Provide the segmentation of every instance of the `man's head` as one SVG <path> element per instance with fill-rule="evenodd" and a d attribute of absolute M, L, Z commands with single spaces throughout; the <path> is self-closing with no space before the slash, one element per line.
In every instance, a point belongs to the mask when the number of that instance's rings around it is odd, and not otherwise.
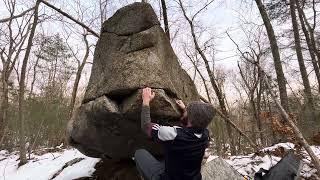
<path fill-rule="evenodd" d="M 192 127 L 201 128 L 206 128 L 212 120 L 214 116 L 215 115 L 214 110 L 212 105 L 208 103 L 198 102 L 191 102 L 186 108 L 186 114 L 184 114 L 184 118 L 189 122 Z"/>

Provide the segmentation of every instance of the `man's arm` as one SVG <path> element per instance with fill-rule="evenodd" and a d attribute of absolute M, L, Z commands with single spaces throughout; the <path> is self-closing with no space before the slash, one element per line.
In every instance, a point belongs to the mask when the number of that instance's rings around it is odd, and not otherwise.
<path fill-rule="evenodd" d="M 141 118 L 141 127 L 142 131 L 146 133 L 152 140 L 157 142 L 168 141 L 172 140 L 177 136 L 177 132 L 176 127 L 164 126 L 160 126 L 159 124 L 153 123 L 151 121 L 150 111 L 150 107 L 149 105 L 150 103 L 153 99 L 155 95 L 153 91 L 152 93 L 150 88 L 144 88 L 143 90 L 142 97 L 143 101 L 142 105 Z"/>
<path fill-rule="evenodd" d="M 148 87 L 146 88 L 144 88 L 142 94 L 143 104 L 142 102 L 141 120 L 141 127 L 142 131 L 146 133 L 150 138 L 151 136 L 151 132 L 153 124 L 152 122 L 151 124 L 150 109 L 150 102 L 154 99 L 155 95 L 154 91 L 153 93 L 150 87 L 149 89 Z"/>
<path fill-rule="evenodd" d="M 188 121 L 187 116 L 186 107 L 182 100 L 176 100 L 176 102 L 181 112 L 181 116 L 180 119 L 181 125 L 185 127 L 186 125 L 187 127 Z"/>
<path fill-rule="evenodd" d="M 141 116 L 141 127 L 142 131 L 146 133 L 149 136 L 147 137 L 151 137 L 152 125 L 153 127 L 154 123 L 151 123 L 150 110 L 150 106 L 148 105 L 144 105 L 143 103 L 142 107 Z"/>

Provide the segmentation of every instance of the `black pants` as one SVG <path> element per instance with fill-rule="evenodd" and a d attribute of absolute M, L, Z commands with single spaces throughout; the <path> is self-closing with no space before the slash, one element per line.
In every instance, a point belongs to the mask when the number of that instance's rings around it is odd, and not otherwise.
<path fill-rule="evenodd" d="M 137 169 L 142 177 L 145 179 L 143 180 L 160 180 L 163 175 L 165 168 L 164 164 L 155 159 L 149 152 L 144 149 L 138 149 L 140 150 L 136 150 L 134 158 L 135 160 Z"/>

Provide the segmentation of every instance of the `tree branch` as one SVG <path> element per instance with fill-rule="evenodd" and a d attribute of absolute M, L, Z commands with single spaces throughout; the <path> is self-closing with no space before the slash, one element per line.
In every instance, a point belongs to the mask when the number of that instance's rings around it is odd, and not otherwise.
<path fill-rule="evenodd" d="M 70 15 L 58 8 L 51 4 L 46 1 L 42 0 L 39 0 L 43 3 L 49 7 L 55 10 L 64 16 L 81 26 L 89 32 L 91 33 L 98 38 L 100 37 L 98 33 L 97 33 L 93 30 L 83 23 L 77 20 Z"/>
<path fill-rule="evenodd" d="M 0 18 L 0 23 L 4 23 L 12 20 L 15 19 L 22 17 L 29 12 L 34 10 L 35 8 L 36 7 L 31 7 L 33 8 L 28 9 L 17 15 L 14 15 L 7 18 L 1 19 Z"/>

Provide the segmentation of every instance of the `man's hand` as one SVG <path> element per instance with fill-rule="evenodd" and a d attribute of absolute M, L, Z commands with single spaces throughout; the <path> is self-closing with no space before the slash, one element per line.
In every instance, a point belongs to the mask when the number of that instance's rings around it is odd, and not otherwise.
<path fill-rule="evenodd" d="M 144 88 L 142 93 L 143 105 L 148 106 L 149 106 L 149 103 L 153 100 L 155 96 L 155 92 L 152 92 L 152 89 L 148 87 L 147 87 L 145 88 Z"/>
<path fill-rule="evenodd" d="M 176 102 L 178 106 L 181 110 L 185 110 L 186 107 L 182 100 L 177 99 Z"/>

